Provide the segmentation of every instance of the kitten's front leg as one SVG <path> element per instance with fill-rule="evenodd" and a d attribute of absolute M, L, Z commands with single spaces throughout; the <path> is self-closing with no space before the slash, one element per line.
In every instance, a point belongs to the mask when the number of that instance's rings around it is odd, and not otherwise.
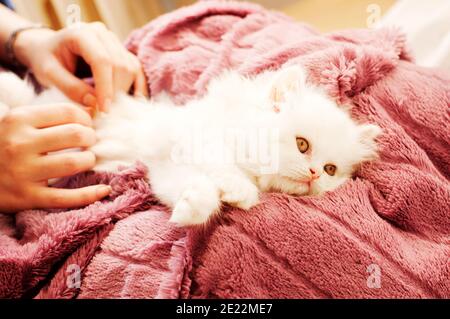
<path fill-rule="evenodd" d="M 246 176 L 236 168 L 237 169 L 222 170 L 215 172 L 209 174 L 219 189 L 221 201 L 229 204 L 235 207 L 247 210 L 258 204 L 259 200 L 259 191 L 256 185 Z"/>
<path fill-rule="evenodd" d="M 220 208 L 219 190 L 210 177 L 189 165 L 179 165 L 169 161 L 159 161 L 149 163 L 149 173 L 150 181 L 154 194 L 165 204 L 172 208 L 172 215 L 170 221 L 179 226 L 197 225 L 206 223 Z"/>
<path fill-rule="evenodd" d="M 197 176 L 181 194 L 180 198 L 176 202 L 172 212 L 170 222 L 174 223 L 180 226 L 198 225 L 206 223 L 220 208 L 220 204 L 218 196 L 218 191 L 211 179 L 205 176 Z"/>

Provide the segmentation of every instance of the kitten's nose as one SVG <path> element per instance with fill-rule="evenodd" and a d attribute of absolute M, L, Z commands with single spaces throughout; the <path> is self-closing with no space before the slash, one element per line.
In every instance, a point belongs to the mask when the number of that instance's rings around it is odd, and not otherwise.
<path fill-rule="evenodd" d="M 311 174 L 311 179 L 314 180 L 318 179 L 320 177 L 317 173 L 317 170 L 313 168 L 310 168 L 309 170 Z"/>

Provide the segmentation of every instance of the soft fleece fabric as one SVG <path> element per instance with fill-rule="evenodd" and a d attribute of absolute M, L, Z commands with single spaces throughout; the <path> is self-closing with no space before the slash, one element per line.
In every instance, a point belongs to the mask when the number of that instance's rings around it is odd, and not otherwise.
<path fill-rule="evenodd" d="M 0 219 L 0 297 L 70 298 L 233 298 L 247 297 L 300 298 L 450 298 L 450 174 L 449 135 L 450 77 L 436 70 L 420 68 L 411 63 L 402 34 L 396 30 L 352 30 L 323 35 L 283 15 L 246 3 L 208 1 L 164 15 L 132 34 L 127 45 L 143 62 L 153 96 L 166 90 L 181 103 L 203 92 L 210 79 L 226 68 L 236 68 L 246 74 L 254 74 L 268 68 L 276 68 L 286 62 L 304 64 L 309 71 L 309 80 L 323 86 L 339 103 L 353 105 L 352 112 L 356 119 L 379 124 L 385 132 L 380 139 L 380 159 L 363 167 L 352 181 L 322 198 L 294 197 L 281 194 L 265 194 L 260 205 L 247 212 L 225 207 L 221 217 L 207 229 L 177 229 L 167 223 L 168 215 L 152 196 L 145 178 L 145 168 L 139 165 L 116 176 L 108 174 L 83 174 L 62 183 L 69 187 L 90 184 L 100 180 L 110 182 L 115 192 L 111 198 L 81 210 L 62 212 L 25 212 Z M 68 288 L 69 265 L 77 264 L 82 271 L 81 289 Z M 381 288 L 371 288 L 368 267 L 374 264 L 380 269 Z"/>

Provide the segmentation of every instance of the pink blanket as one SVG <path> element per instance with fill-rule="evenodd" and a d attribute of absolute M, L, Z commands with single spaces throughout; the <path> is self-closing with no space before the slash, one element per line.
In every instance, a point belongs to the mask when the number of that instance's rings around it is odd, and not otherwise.
<path fill-rule="evenodd" d="M 396 30 L 352 30 L 323 35 L 282 15 L 245 3 L 208 1 L 162 16 L 131 35 L 127 45 L 143 62 L 152 94 L 166 90 L 181 103 L 203 92 L 210 79 L 226 68 L 235 68 L 246 74 L 253 74 L 268 68 L 277 68 L 285 62 L 300 63 L 309 70 L 309 80 L 323 86 L 338 102 L 353 105 L 352 113 L 356 119 L 378 123 L 385 132 L 380 139 L 381 155 L 379 160 L 362 168 L 354 180 L 322 198 L 296 197 L 279 194 L 265 194 L 260 205 L 249 211 L 226 208 L 222 218 L 206 229 L 177 229 L 167 223 L 168 215 L 152 196 L 144 177 L 146 169 L 139 165 L 116 176 L 108 174 L 84 174 L 62 182 L 68 187 L 90 184 L 100 180 L 110 182 L 115 192 L 109 199 L 80 210 L 61 212 L 23 212 L 14 217 L 0 217 L 0 297 L 74 298 L 238 298 L 243 297 L 304 298 L 353 297 L 450 298 L 450 126 L 450 77 L 438 71 L 415 66 L 406 50 L 404 37 Z"/>

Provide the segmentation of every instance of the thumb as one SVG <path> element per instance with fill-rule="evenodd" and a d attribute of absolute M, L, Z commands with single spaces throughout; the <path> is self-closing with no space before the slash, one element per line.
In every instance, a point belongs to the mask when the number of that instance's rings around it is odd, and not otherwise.
<path fill-rule="evenodd" d="M 69 98 L 75 102 L 79 104 L 83 105 L 89 108 L 97 108 L 97 100 L 95 96 L 95 89 L 71 73 L 65 68 L 57 61 L 53 61 L 49 67 L 48 67 L 50 71 L 45 74 L 46 78 L 46 82 L 56 87 L 61 91 Z"/>

